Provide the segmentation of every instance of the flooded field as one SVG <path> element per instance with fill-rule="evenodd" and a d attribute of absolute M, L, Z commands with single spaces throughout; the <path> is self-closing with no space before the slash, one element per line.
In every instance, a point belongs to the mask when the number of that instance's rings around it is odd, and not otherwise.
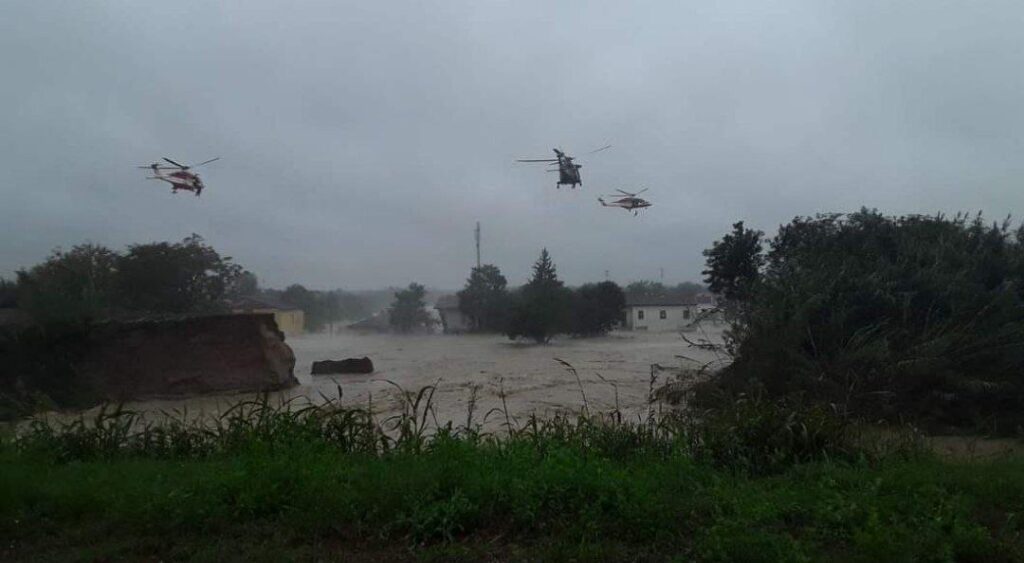
<path fill-rule="evenodd" d="M 458 424 L 464 423 L 473 387 L 477 387 L 476 422 L 493 407 L 500 407 L 502 387 L 510 415 L 520 419 L 534 413 L 544 417 L 565 410 L 576 411 L 584 405 L 584 394 L 591 410 L 612 410 L 616 405 L 630 417 L 646 413 L 652 363 L 671 368 L 711 361 L 715 353 L 690 347 L 676 333 L 618 332 L 598 339 L 559 339 L 547 345 L 515 343 L 499 335 L 425 335 L 407 336 L 364 334 L 347 331 L 336 334 L 311 334 L 287 339 L 297 358 L 295 373 L 301 385 L 272 395 L 272 401 L 304 396 L 318 402 L 322 394 L 334 398 L 340 385 L 345 404 L 365 406 L 372 403 L 374 411 L 383 416 L 399 411 L 399 391 L 391 382 L 410 392 L 437 383 L 434 405 L 439 422 L 451 420 Z M 129 403 L 126 407 L 149 412 L 188 410 L 189 415 L 214 414 L 247 395 L 237 394 Z M 309 371 L 314 360 L 369 356 L 377 369 L 372 375 L 311 376 Z M 721 329 L 712 329 L 702 334 L 694 333 L 690 339 L 704 337 L 718 341 Z M 555 359 L 564 360 L 576 368 L 580 381 Z M 669 372 L 656 372 L 659 382 L 671 376 Z M 682 359 L 683 354 L 694 361 Z"/>

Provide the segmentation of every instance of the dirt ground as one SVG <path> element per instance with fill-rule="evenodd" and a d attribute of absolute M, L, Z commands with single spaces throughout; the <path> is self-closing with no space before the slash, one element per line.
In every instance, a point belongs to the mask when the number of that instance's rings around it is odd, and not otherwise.
<path fill-rule="evenodd" d="M 437 383 L 434 404 L 439 422 L 465 423 L 472 388 L 477 385 L 476 422 L 487 412 L 502 405 L 500 394 L 503 387 L 509 414 L 520 420 L 532 414 L 547 416 L 560 411 L 577 411 L 586 403 L 592 411 L 609 411 L 617 406 L 628 416 L 641 416 L 647 412 L 647 399 L 651 384 L 652 363 L 669 368 L 698 365 L 715 359 L 714 352 L 690 347 L 677 333 L 619 332 L 593 339 L 558 339 L 547 345 L 516 343 L 498 335 L 423 335 L 405 336 L 357 333 L 345 331 L 335 334 L 311 334 L 287 339 L 297 358 L 295 373 L 301 385 L 272 396 L 272 401 L 304 396 L 316 402 L 322 394 L 336 398 L 338 385 L 342 388 L 344 404 L 366 406 L 372 398 L 373 410 L 383 416 L 399 411 L 399 391 L 391 382 L 410 392 Z M 217 413 L 246 395 L 202 396 L 186 400 L 146 401 L 127 404 L 128 408 L 151 412 L 187 410 L 190 415 Z M 364 375 L 311 376 L 312 361 L 367 356 L 374 362 L 376 372 Z M 721 329 L 711 328 L 702 333 L 690 333 L 687 338 L 719 340 Z M 656 385 L 671 376 L 671 372 L 654 369 Z M 556 360 L 562 359 L 575 367 L 580 380 Z M 489 419 L 487 426 L 494 427 L 498 421 Z"/>

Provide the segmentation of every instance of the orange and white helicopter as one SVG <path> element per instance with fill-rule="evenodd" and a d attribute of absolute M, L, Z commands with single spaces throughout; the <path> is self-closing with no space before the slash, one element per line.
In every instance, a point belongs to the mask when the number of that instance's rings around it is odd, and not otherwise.
<path fill-rule="evenodd" d="M 220 156 L 194 165 L 186 166 L 178 163 L 168 158 L 162 158 L 173 166 L 168 166 L 158 163 L 154 163 L 148 166 L 139 166 L 139 168 L 151 170 L 154 175 L 146 178 L 167 182 L 171 184 L 173 193 L 182 190 L 193 192 L 198 197 L 205 187 L 198 174 L 189 171 L 190 169 L 210 163 L 220 159 Z M 173 172 L 164 172 L 172 169 Z"/>
<path fill-rule="evenodd" d="M 638 192 L 632 193 L 617 189 L 620 195 L 606 196 L 610 198 L 619 198 L 609 203 L 605 201 L 602 197 L 598 197 L 598 201 L 605 207 L 619 207 L 633 212 L 634 215 L 638 215 L 639 211 L 652 206 L 651 202 L 637 196 L 642 193 L 648 190 L 646 188 Z"/>

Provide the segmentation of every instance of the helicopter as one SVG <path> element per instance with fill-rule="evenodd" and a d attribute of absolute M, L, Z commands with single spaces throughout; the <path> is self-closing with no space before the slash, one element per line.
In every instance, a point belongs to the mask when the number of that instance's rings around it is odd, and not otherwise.
<path fill-rule="evenodd" d="M 569 156 L 559 149 L 552 149 L 557 157 L 553 159 L 520 159 L 516 162 L 537 163 L 550 163 L 557 164 L 557 170 L 549 170 L 549 172 L 559 172 L 559 179 L 556 183 L 556 188 L 560 188 L 563 185 L 568 185 L 574 189 L 578 186 L 582 187 L 582 181 L 580 173 L 581 165 L 574 162 L 575 157 Z M 587 154 L 591 154 L 605 150 L 612 146 L 608 145 Z"/>
<path fill-rule="evenodd" d="M 151 170 L 154 175 L 146 178 L 168 182 L 172 185 L 172 194 L 179 190 L 193 191 L 198 198 L 205 186 L 197 174 L 189 171 L 190 169 L 210 163 L 220 159 L 220 156 L 197 164 L 187 166 L 176 162 L 164 156 L 163 160 L 174 166 L 168 166 L 158 163 L 154 163 L 148 166 L 139 166 L 139 168 Z M 165 174 L 164 170 L 174 170 Z"/>
<path fill-rule="evenodd" d="M 620 207 L 628 211 L 632 211 L 635 216 L 638 215 L 639 211 L 652 206 L 651 202 L 637 196 L 642 193 L 648 190 L 646 188 L 638 192 L 634 193 L 616 189 L 621 195 L 607 196 L 618 199 L 608 204 L 602 197 L 598 197 L 598 201 L 605 207 Z"/>

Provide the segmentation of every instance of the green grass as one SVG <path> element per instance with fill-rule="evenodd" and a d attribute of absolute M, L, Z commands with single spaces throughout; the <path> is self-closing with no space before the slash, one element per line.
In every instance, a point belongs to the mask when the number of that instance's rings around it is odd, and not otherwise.
<path fill-rule="evenodd" d="M 711 561 L 807 561 L 828 559 L 854 561 L 1016 561 L 1024 558 L 1018 515 L 1024 507 L 1024 460 L 957 463 L 928 459 L 896 461 L 875 466 L 821 462 L 801 465 L 772 476 L 750 477 L 672 457 L 642 456 L 622 461 L 592 456 L 571 448 L 555 448 L 542 455 L 528 447 L 503 448 L 450 441 L 419 453 L 399 453 L 378 457 L 297 447 L 273 453 L 252 453 L 197 460 L 133 459 L 56 463 L 9 455 L 0 466 L 0 533 L 9 549 L 4 560 L 71 560 L 159 558 L 177 560 L 254 560 L 314 559 L 363 553 L 390 559 L 520 554 L 524 558 L 600 560 L 693 558 Z"/>
<path fill-rule="evenodd" d="M 1008 458 L 978 462 L 945 461 L 905 445 L 885 451 L 852 438 L 844 424 L 818 410 L 784 412 L 776 406 L 751 402 L 698 418 L 664 417 L 628 425 L 616 415 L 565 417 L 514 425 L 492 436 L 481 432 L 469 416 L 463 427 L 429 427 L 430 389 L 407 397 L 406 413 L 378 424 L 366 411 L 331 405 L 315 408 L 272 408 L 262 401 L 243 403 L 216 422 L 147 425 L 123 411 L 60 427 L 38 425 L 0 444 L 0 561 L 176 560 L 187 561 L 377 560 L 729 561 L 1024 561 L 1019 516 L 1024 508 L 1024 459 Z"/>

